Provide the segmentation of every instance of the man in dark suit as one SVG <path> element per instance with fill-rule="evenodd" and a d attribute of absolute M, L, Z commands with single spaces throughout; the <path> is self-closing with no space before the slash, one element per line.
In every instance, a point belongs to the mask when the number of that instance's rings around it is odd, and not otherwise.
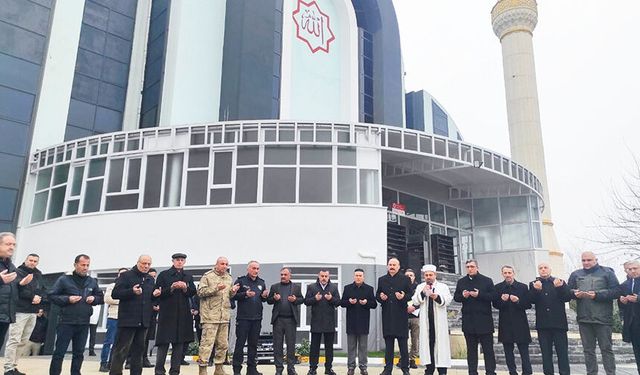
<path fill-rule="evenodd" d="M 504 348 L 506 362 L 510 375 L 517 375 L 517 367 L 515 361 L 514 348 L 514 344 L 517 344 L 522 363 L 522 375 L 532 375 L 532 368 L 529 353 L 529 345 L 531 341 L 530 331 L 526 313 L 526 310 L 531 308 L 531 304 L 529 301 L 529 293 L 527 285 L 515 280 L 515 272 L 512 266 L 504 265 L 501 270 L 504 281 L 495 286 L 496 294 L 496 298 L 493 303 L 494 307 L 499 310 L 499 326 L 498 341 L 502 343 Z"/>
<path fill-rule="evenodd" d="M 308 375 L 316 375 L 318 366 L 321 338 L 324 337 L 325 353 L 325 374 L 332 375 L 336 375 L 332 368 L 333 356 L 333 348 L 336 326 L 335 309 L 341 302 L 339 292 L 336 284 L 331 283 L 329 271 L 323 268 L 319 273 L 316 283 L 309 285 L 305 297 L 305 305 L 311 306 L 311 339 L 309 365 Z"/>
<path fill-rule="evenodd" d="M 299 305 L 304 302 L 304 297 L 302 296 L 300 286 L 296 285 L 291 282 L 291 273 L 289 268 L 283 267 L 280 271 L 280 282 L 272 285 L 267 298 L 267 303 L 273 306 L 271 322 L 273 326 L 274 360 L 276 371 L 276 375 L 282 375 L 284 368 L 284 360 L 283 345 L 286 339 L 287 353 L 287 375 L 297 375 L 295 368 L 295 354 L 296 328 L 299 323 Z"/>
<path fill-rule="evenodd" d="M 485 364 L 485 374 L 490 375 L 495 375 L 496 365 L 493 344 L 493 338 L 494 326 L 492 314 L 492 302 L 495 297 L 495 289 L 492 279 L 479 273 L 477 261 L 469 258 L 465 263 L 467 275 L 458 280 L 454 296 L 454 301 L 462 303 L 462 328 L 467 346 L 468 375 L 477 375 L 478 359 L 478 343 L 482 346 Z"/>
<path fill-rule="evenodd" d="M 631 343 L 633 348 L 637 367 L 640 374 L 640 303 L 637 296 L 640 292 L 640 261 L 634 260 L 625 263 L 625 269 L 628 274 L 627 280 L 620 285 L 620 294 L 619 301 L 622 307 L 623 315 L 623 341 Z"/>
<path fill-rule="evenodd" d="M 362 375 L 368 375 L 367 367 L 368 345 L 368 340 L 371 309 L 375 309 L 377 305 L 374 294 L 373 287 L 365 283 L 364 270 L 360 268 L 354 269 L 354 282 L 345 286 L 342 294 L 341 306 L 347 310 L 346 317 L 346 329 L 348 345 L 348 368 L 347 375 L 354 375 L 356 364 L 356 353 L 358 358 L 358 366 Z"/>

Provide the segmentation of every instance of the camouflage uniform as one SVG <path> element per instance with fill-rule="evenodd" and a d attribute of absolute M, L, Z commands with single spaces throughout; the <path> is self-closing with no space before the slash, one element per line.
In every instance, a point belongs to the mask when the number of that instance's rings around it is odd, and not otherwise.
<path fill-rule="evenodd" d="M 235 294 L 232 290 L 232 277 L 226 272 L 218 274 L 214 269 L 205 273 L 200 282 L 197 293 L 200 298 L 200 319 L 202 330 L 202 336 L 199 349 L 199 364 L 205 367 L 215 344 L 215 362 L 216 368 L 214 374 L 219 375 L 225 374 L 222 368 L 228 348 L 228 331 L 231 307 L 230 302 L 230 298 Z M 221 290 L 217 289 L 219 284 L 224 284 L 225 288 Z"/>

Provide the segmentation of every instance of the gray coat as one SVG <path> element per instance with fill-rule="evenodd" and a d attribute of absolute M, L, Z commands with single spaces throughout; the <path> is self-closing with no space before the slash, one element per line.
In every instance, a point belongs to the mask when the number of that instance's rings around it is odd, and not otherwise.
<path fill-rule="evenodd" d="M 591 323 L 608 325 L 612 325 L 613 321 L 613 300 L 619 298 L 619 283 L 612 268 L 597 265 L 589 269 L 578 269 L 571 274 L 568 281 L 568 285 L 571 290 L 591 291 L 595 291 L 596 295 L 595 299 L 577 299 L 577 319 L 578 323 Z M 576 299 L 574 293 L 572 298 Z"/>

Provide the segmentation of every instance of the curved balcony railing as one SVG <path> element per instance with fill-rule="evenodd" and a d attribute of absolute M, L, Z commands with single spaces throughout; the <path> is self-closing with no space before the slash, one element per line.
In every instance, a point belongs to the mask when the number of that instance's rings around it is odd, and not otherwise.
<path fill-rule="evenodd" d="M 393 150 L 452 161 L 458 165 L 474 166 L 490 171 L 522 185 L 541 196 L 541 184 L 530 171 L 501 155 L 471 144 L 413 130 L 381 125 L 274 121 L 247 121 L 189 125 L 170 128 L 155 128 L 105 134 L 71 141 L 36 152 L 31 159 L 30 172 L 36 179 L 31 224 L 67 216 L 107 211 L 237 204 L 315 204 L 380 205 L 381 178 L 379 153 L 362 153 L 360 149 Z"/>

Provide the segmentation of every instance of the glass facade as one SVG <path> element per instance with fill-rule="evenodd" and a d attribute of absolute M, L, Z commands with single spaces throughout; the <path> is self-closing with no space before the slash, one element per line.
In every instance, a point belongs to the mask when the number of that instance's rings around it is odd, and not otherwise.
<path fill-rule="evenodd" d="M 65 140 L 76 139 L 96 134 L 112 132 L 121 130 L 128 80 L 137 1 L 109 2 L 86 0 L 83 15 L 74 77 L 65 135 Z"/>
<path fill-rule="evenodd" d="M 31 128 L 34 115 L 34 107 L 39 90 L 50 24 L 52 0 L 29 1 L 25 0 L 3 0 L 0 6 L 0 172 L 0 231 L 15 231 L 19 198 L 25 173 L 31 139 Z"/>
<path fill-rule="evenodd" d="M 444 110 L 433 101 L 432 102 L 432 110 L 433 122 L 432 120 L 433 126 L 433 134 L 439 135 L 447 137 L 449 136 L 448 121 L 448 117 Z"/>
<path fill-rule="evenodd" d="M 282 0 L 251 1 L 247 0 L 227 0 L 226 7 L 222 73 L 222 83 L 219 116 L 220 121 L 234 120 L 279 119 L 282 40 Z"/>
<path fill-rule="evenodd" d="M 167 31 L 169 16 L 170 0 L 154 0 L 152 3 L 148 37 L 147 42 L 147 53 L 146 57 L 140 123 L 141 128 L 153 127 L 158 125 L 161 92 L 166 52 Z"/>

